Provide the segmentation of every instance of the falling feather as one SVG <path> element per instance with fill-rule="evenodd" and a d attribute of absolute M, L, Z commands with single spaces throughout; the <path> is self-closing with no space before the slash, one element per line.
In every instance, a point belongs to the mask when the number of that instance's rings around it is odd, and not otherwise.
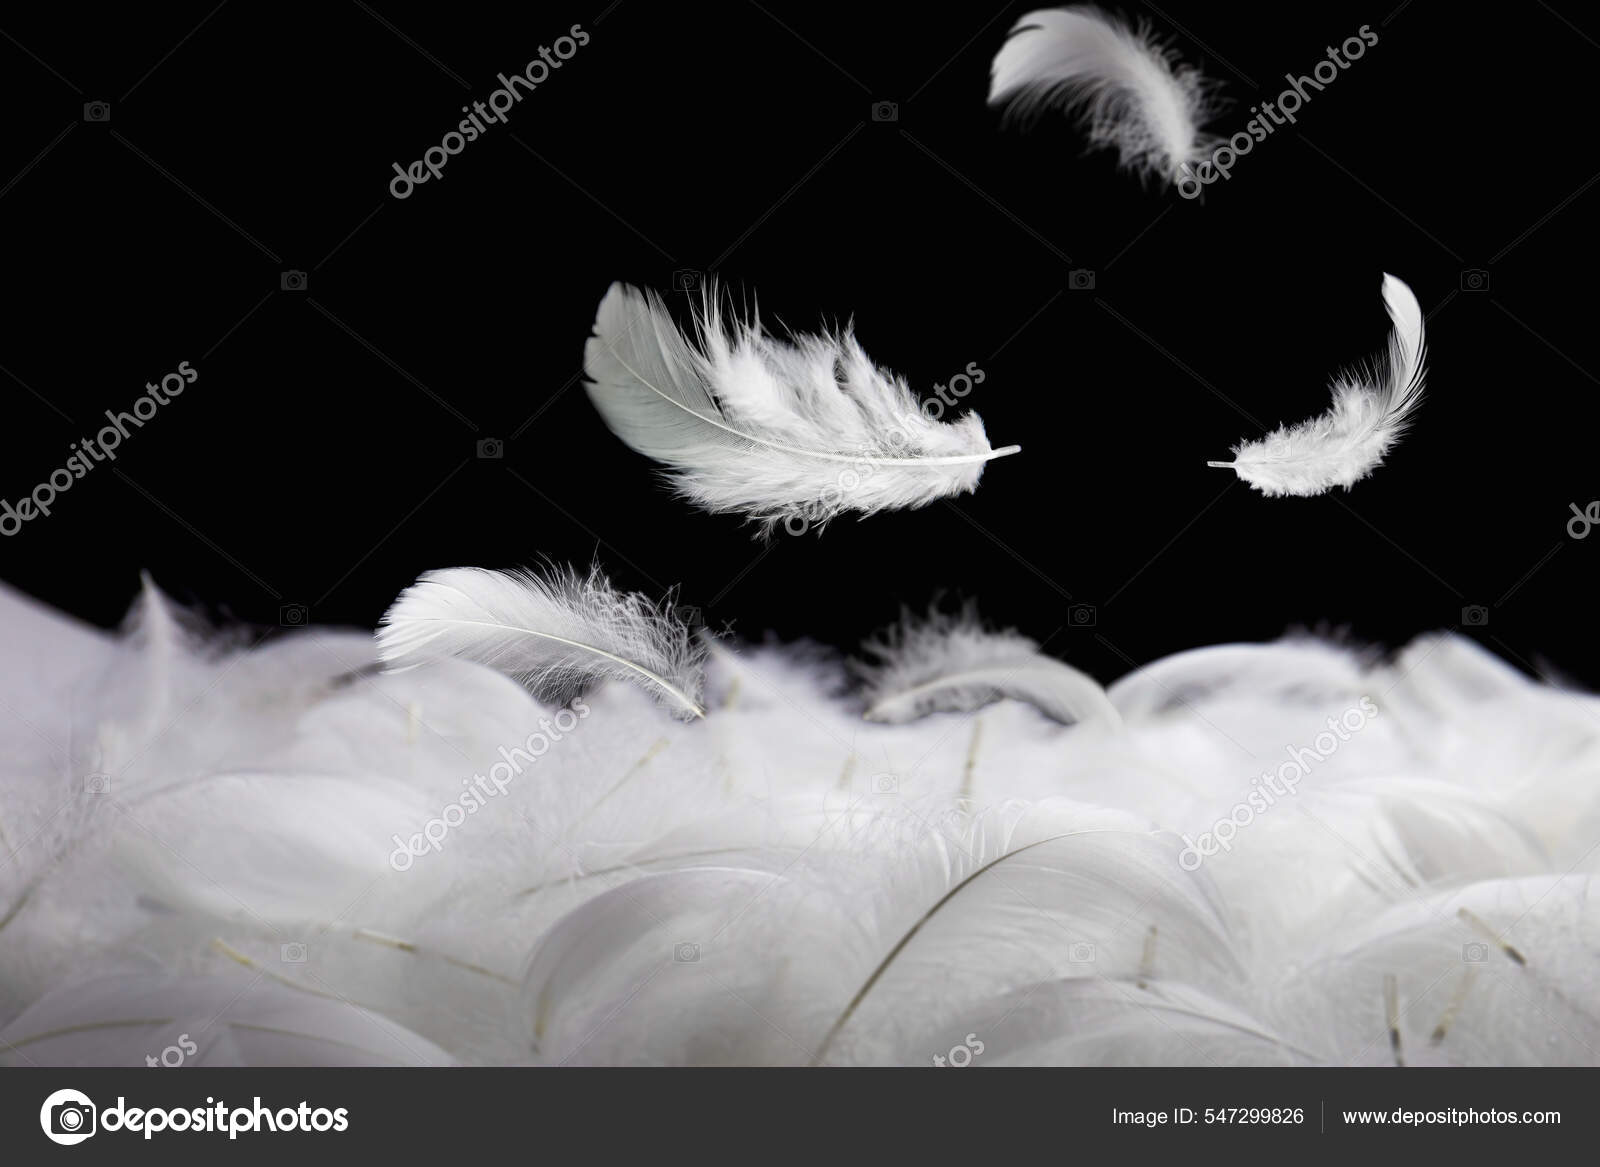
<path fill-rule="evenodd" d="M 975 490 L 987 461 L 1019 451 L 1016 445 L 993 450 L 976 413 L 946 423 L 927 416 L 903 379 L 872 364 L 850 332 L 779 340 L 765 334 L 757 319 L 724 321 L 715 290 L 707 289 L 693 339 L 680 332 L 658 297 L 614 283 L 600 305 L 585 355 L 589 397 L 607 425 L 629 447 L 668 466 L 667 476 L 680 496 L 706 511 L 743 513 L 768 534 L 779 522 L 796 532 L 823 525 L 848 510 L 863 514 L 922 506 L 940 498 Z"/>
<path fill-rule="evenodd" d="M 1236 445 L 1234 462 L 1208 462 L 1208 466 L 1234 469 L 1241 478 L 1267 496 L 1314 496 L 1340 485 L 1347 490 L 1382 464 L 1385 455 L 1402 436 L 1422 398 L 1426 375 L 1426 346 L 1422 313 L 1412 290 L 1397 277 L 1385 273 L 1382 292 L 1392 327 L 1386 355 L 1367 366 L 1344 371 L 1333 383 L 1333 406 L 1323 415 L 1291 427 L 1281 427 L 1260 440 Z"/>
<path fill-rule="evenodd" d="M 705 650 L 668 604 L 655 605 L 637 593 L 618 593 L 596 567 L 585 577 L 570 569 L 553 568 L 543 573 L 457 568 L 428 571 L 385 612 L 378 633 L 378 653 L 389 668 L 403 668 L 451 656 L 479 662 L 519 680 L 543 700 L 561 705 L 581 695 L 600 679 L 622 679 L 643 686 L 680 718 L 703 717 L 700 696 Z"/>
<path fill-rule="evenodd" d="M 1028 117 L 1052 106 L 1078 115 L 1093 146 L 1116 148 L 1122 166 L 1142 178 L 1175 181 L 1182 167 L 1197 163 L 1211 146 L 1199 128 L 1214 112 L 1206 80 L 1192 67 L 1178 65 L 1172 53 L 1154 40 L 1148 30 L 1136 31 L 1092 7 L 1034 11 L 1021 17 L 993 61 L 989 104 L 1006 106 L 1011 116 Z"/>
<path fill-rule="evenodd" d="M 956 615 L 935 610 L 923 619 L 906 612 L 900 623 L 863 647 L 867 657 L 854 666 L 865 687 L 867 720 L 896 723 L 913 720 L 934 712 L 968 712 L 1006 697 L 1026 701 L 1049 717 L 1066 724 L 1097 721 L 1116 728 L 1122 719 L 1097 681 L 1042 652 L 1036 642 L 1014 631 L 985 630 L 970 606 Z"/>

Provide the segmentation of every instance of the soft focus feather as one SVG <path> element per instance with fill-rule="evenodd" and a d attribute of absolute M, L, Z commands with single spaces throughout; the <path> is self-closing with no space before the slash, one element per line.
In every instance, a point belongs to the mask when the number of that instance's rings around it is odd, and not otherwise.
<path fill-rule="evenodd" d="M 790 343 L 767 336 L 756 319 L 723 321 L 715 290 L 707 289 L 695 340 L 682 335 L 658 298 L 615 283 L 600 305 L 584 358 L 590 398 L 610 429 L 631 448 L 669 466 L 668 476 L 681 496 L 707 511 L 744 513 L 768 532 L 777 523 L 822 525 L 847 510 L 864 514 L 922 506 L 936 499 L 975 490 L 987 461 L 1017 451 L 1019 447 L 991 448 L 979 417 L 971 412 L 950 423 L 930 419 L 902 379 L 873 364 L 851 334 L 794 337 Z"/>
<path fill-rule="evenodd" d="M 1116 147 L 1122 166 L 1142 177 L 1174 182 L 1181 167 L 1197 162 L 1210 147 L 1199 128 L 1211 114 L 1206 82 L 1196 69 L 1177 65 L 1172 54 L 1153 40 L 1147 30 L 1137 32 L 1093 7 L 1033 11 L 1021 17 L 993 61 L 989 103 L 1006 105 L 1010 113 L 1024 118 L 1052 105 L 1079 115 L 1093 145 Z"/>
<path fill-rule="evenodd" d="M 1107 689 L 1108 699 L 1124 718 L 1154 717 L 1188 708 L 1192 703 L 1227 689 L 1241 690 L 1255 699 L 1325 703 L 1336 699 L 1353 700 L 1362 690 L 1363 660 L 1333 645 L 1307 639 L 1288 639 L 1272 644 L 1242 644 L 1209 646 L 1171 655 L 1126 675 Z"/>
<path fill-rule="evenodd" d="M 618 593 L 596 568 L 584 577 L 571 570 L 553 568 L 542 574 L 455 568 L 428 572 L 402 594 L 382 618 L 378 634 L 378 654 L 390 668 L 403 668 L 446 657 L 459 657 L 482 663 L 519 680 L 543 700 L 561 705 L 584 693 L 599 679 L 623 679 L 643 686 L 679 717 L 703 716 L 699 698 L 704 651 L 669 605 L 655 606 L 638 593 Z"/>
<path fill-rule="evenodd" d="M 864 684 L 867 720 L 904 723 L 934 712 L 969 712 L 1006 697 L 1027 701 L 1047 716 L 1066 724 L 1095 720 L 1116 728 L 1122 719 L 1095 680 L 1041 652 L 1036 642 L 1013 631 L 986 631 L 970 607 L 955 615 L 934 610 L 923 619 L 906 612 L 900 623 L 863 646 L 867 658 L 853 664 Z"/>
<path fill-rule="evenodd" d="M 1386 273 L 1382 292 L 1392 327 L 1386 355 L 1369 366 L 1345 371 L 1333 382 L 1333 405 L 1326 414 L 1291 427 L 1282 427 L 1258 441 L 1236 445 L 1234 462 L 1208 462 L 1210 466 L 1234 469 L 1241 478 L 1267 496 L 1316 495 L 1340 485 L 1347 490 L 1382 464 L 1387 452 L 1405 432 L 1413 412 L 1421 402 L 1426 376 L 1426 347 L 1423 316 L 1415 296 L 1404 282 Z"/>

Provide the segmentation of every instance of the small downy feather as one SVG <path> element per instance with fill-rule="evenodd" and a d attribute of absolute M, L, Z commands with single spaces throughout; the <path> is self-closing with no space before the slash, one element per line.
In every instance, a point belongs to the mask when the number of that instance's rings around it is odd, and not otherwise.
<path fill-rule="evenodd" d="M 1281 427 L 1261 440 L 1236 445 L 1232 462 L 1208 461 L 1208 466 L 1234 469 L 1239 477 L 1267 496 L 1314 496 L 1339 485 L 1347 489 L 1373 471 L 1406 430 L 1413 412 L 1421 402 L 1426 378 L 1426 345 L 1422 312 L 1412 290 L 1399 278 L 1385 273 L 1382 292 L 1392 326 L 1386 355 L 1368 365 L 1346 370 L 1333 383 L 1333 406 L 1323 415 L 1291 427 Z"/>
<path fill-rule="evenodd" d="M 425 572 L 385 613 L 378 631 L 378 652 L 391 671 L 449 657 L 466 658 L 516 678 L 542 701 L 564 705 L 601 679 L 625 679 L 645 688 L 682 720 L 704 716 L 700 700 L 705 649 L 668 605 L 655 605 L 640 594 L 617 592 L 596 567 L 585 577 L 570 569 L 552 568 L 543 573 L 456 568 Z"/>
<path fill-rule="evenodd" d="M 1093 145 L 1116 147 L 1122 167 L 1142 177 L 1174 182 L 1181 168 L 1199 162 L 1211 145 L 1199 128 L 1213 112 L 1205 80 L 1195 68 L 1177 65 L 1171 53 L 1153 39 L 1147 30 L 1136 31 L 1093 7 L 1084 7 L 1029 12 L 1019 19 L 993 61 L 989 105 L 1005 105 L 1012 116 L 1027 117 L 1053 105 L 1079 116 Z"/>
<path fill-rule="evenodd" d="M 968 712 L 1006 697 L 1028 702 L 1053 719 L 1069 725 L 1093 720 L 1118 728 L 1122 718 L 1094 679 L 1041 652 L 1038 643 L 1012 630 L 987 631 L 970 606 L 955 614 L 932 610 L 925 619 L 906 613 L 901 622 L 862 647 L 868 659 L 854 662 L 853 669 L 865 684 L 867 720 L 894 723 L 913 721 L 934 712 Z"/>
<path fill-rule="evenodd" d="M 768 534 L 780 521 L 792 530 L 819 527 L 848 510 L 864 514 L 922 506 L 941 498 L 975 490 L 986 463 L 1020 447 L 991 448 L 979 416 L 969 413 L 949 423 L 928 418 L 903 379 L 873 364 L 849 331 L 781 340 L 765 335 L 757 318 L 724 321 L 715 289 L 707 289 L 692 339 L 678 329 L 658 297 L 615 283 L 600 305 L 585 355 L 588 395 L 608 427 L 632 449 L 669 466 L 667 476 L 681 497 L 710 512 L 745 514 Z"/>

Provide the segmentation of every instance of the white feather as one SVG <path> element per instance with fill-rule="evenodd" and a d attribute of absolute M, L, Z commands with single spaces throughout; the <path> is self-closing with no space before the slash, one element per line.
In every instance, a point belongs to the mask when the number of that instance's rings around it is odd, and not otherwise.
<path fill-rule="evenodd" d="M 376 1014 L 348 1006 L 336 998 L 301 994 L 237 967 L 207 976 L 172 976 L 147 968 L 58 987 L 0 1030 L 0 1063 L 16 1067 L 85 1065 L 195 1067 L 286 1066 L 437 1066 L 453 1062 L 438 1046 Z"/>
<path fill-rule="evenodd" d="M 1177 981 L 1134 982 L 1071 978 L 1014 990 L 977 1012 L 982 1016 L 1005 1019 L 1002 1025 L 983 1026 L 985 1049 L 977 1060 L 987 1066 L 1123 1066 L 1190 1065 L 1213 1067 L 1244 1065 L 1315 1065 L 1321 1060 L 1317 1053 L 1295 1045 L 1246 1010 Z"/>
<path fill-rule="evenodd" d="M 543 700 L 560 705 L 582 694 L 597 680 L 612 678 L 639 683 L 682 718 L 703 717 L 700 699 L 704 651 L 669 605 L 656 606 L 637 593 L 618 593 L 596 568 L 586 578 L 569 569 L 551 569 L 544 574 L 454 568 L 427 572 L 398 598 L 383 617 L 378 634 L 378 653 L 390 668 L 403 668 L 447 657 L 471 659 L 518 679 Z"/>
<path fill-rule="evenodd" d="M 693 341 L 680 332 L 657 297 L 614 283 L 600 305 L 584 358 L 590 398 L 608 426 L 627 446 L 669 466 L 668 477 L 681 496 L 707 511 L 744 513 L 768 531 L 779 522 L 820 525 L 848 510 L 864 514 L 921 506 L 939 498 L 975 490 L 986 462 L 1020 448 L 992 449 L 976 413 L 948 423 L 929 418 L 902 379 L 874 365 L 850 333 L 794 337 L 791 343 L 766 336 L 756 318 L 723 322 L 715 291 L 707 290 Z"/>
<path fill-rule="evenodd" d="M 1362 692 L 1363 661 L 1338 647 L 1309 639 L 1289 639 L 1271 644 L 1227 644 L 1194 649 L 1168 656 L 1128 673 L 1108 688 L 1108 698 L 1126 719 L 1149 718 L 1192 707 L 1192 703 L 1229 689 L 1244 691 L 1253 700 L 1298 701 L 1320 705 L 1341 700 L 1348 704 Z"/>
<path fill-rule="evenodd" d="M 879 638 L 863 646 L 868 659 L 856 662 L 854 668 L 865 684 L 867 720 L 897 723 L 913 720 L 934 712 L 968 712 L 1005 697 L 1028 701 L 1046 715 L 1066 725 L 1094 720 L 1117 728 L 1122 719 L 1099 684 L 1090 677 L 1041 652 L 1037 643 L 1013 631 L 986 631 L 970 607 L 955 615 L 934 610 L 924 619 L 907 614 Z"/>
<path fill-rule="evenodd" d="M 1079 115 L 1093 145 L 1116 147 L 1122 166 L 1142 177 L 1174 182 L 1181 167 L 1200 161 L 1211 145 L 1199 128 L 1213 113 L 1204 78 L 1194 68 L 1178 65 L 1170 51 L 1156 42 L 1147 29 L 1136 32 L 1118 20 L 1088 6 L 1030 12 L 1019 19 L 993 61 L 989 104 L 1004 104 L 1016 116 L 1028 116 L 1052 105 Z"/>
<path fill-rule="evenodd" d="M 1244 973 L 1219 900 L 1205 875 L 1192 877 L 1173 862 L 1179 846 L 1171 837 L 1138 831 L 1127 817 L 1056 801 L 984 814 L 969 831 L 934 833 L 879 886 L 867 934 L 836 945 L 834 953 L 850 991 L 836 997 L 813 1048 L 813 1062 L 916 1064 L 949 1047 L 934 1044 L 946 1034 L 998 1020 L 980 1008 L 1004 990 L 1066 978 L 1117 982 L 1132 988 L 1140 980 L 1166 979 L 1206 988 L 1222 997 L 1235 992 Z M 1163 941 L 1152 964 L 1146 939 L 1152 925 Z"/>
<path fill-rule="evenodd" d="M 1368 366 L 1345 371 L 1333 383 L 1333 405 L 1326 414 L 1291 427 L 1281 427 L 1261 440 L 1236 445 L 1234 462 L 1208 462 L 1210 466 L 1234 469 L 1241 478 L 1267 496 L 1320 494 L 1338 485 L 1348 489 L 1373 471 L 1405 431 L 1422 398 L 1426 374 L 1426 348 L 1423 317 L 1416 298 L 1407 285 L 1395 276 L 1384 274 L 1383 295 L 1392 327 L 1386 356 Z"/>
<path fill-rule="evenodd" d="M 1544 876 L 1480 882 L 1404 902 L 1329 939 L 1284 986 L 1275 1006 L 1287 1029 L 1314 1037 L 1339 1063 L 1373 1065 L 1595 1065 L 1600 1062 L 1600 1012 L 1596 1011 L 1600 940 L 1595 880 L 1592 875 Z M 1384 978 L 1396 981 L 1395 1009 L 1386 1009 Z"/>

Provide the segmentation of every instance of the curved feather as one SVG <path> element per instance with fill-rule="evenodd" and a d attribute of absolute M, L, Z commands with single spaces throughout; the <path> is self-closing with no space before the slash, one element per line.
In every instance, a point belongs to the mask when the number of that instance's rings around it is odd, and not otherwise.
<path fill-rule="evenodd" d="M 1226 995 L 1244 976 L 1230 930 L 1209 883 L 1178 868 L 1169 837 L 1094 825 L 1088 817 L 1077 827 L 1069 814 L 1049 813 L 1026 817 L 992 836 L 980 830 L 950 849 L 945 877 L 919 890 L 915 884 L 900 889 L 891 910 L 880 911 L 864 951 L 875 941 L 879 951 L 867 962 L 850 961 L 864 973 L 852 996 L 841 1001 L 814 1050 L 812 1062 L 912 1062 L 930 1034 L 978 1017 L 978 1006 L 1009 988 L 1067 977 L 1134 984 L 1170 978 Z M 1154 961 L 1146 938 L 1153 924 L 1162 943 Z"/>
<path fill-rule="evenodd" d="M 371 1011 L 341 1000 L 298 992 L 241 969 L 208 975 L 176 976 L 144 968 L 56 988 L 0 1030 L 0 1064 L 16 1066 L 149 1065 L 147 1059 L 193 1067 L 292 1066 L 404 1066 L 453 1064 L 454 1060 L 439 1046 Z"/>
<path fill-rule="evenodd" d="M 1183 165 L 1198 162 L 1210 146 L 1198 127 L 1212 114 L 1205 80 L 1195 68 L 1176 65 L 1173 55 L 1143 30 L 1137 32 L 1094 7 L 1034 11 L 1021 17 L 993 61 L 989 105 L 1006 104 L 1010 112 L 1023 118 L 1052 105 L 1079 116 L 1093 145 L 1116 147 L 1123 167 L 1141 176 L 1173 180 Z"/>
<path fill-rule="evenodd" d="M 1198 703 L 1227 690 L 1243 691 L 1256 701 L 1268 696 L 1282 703 L 1322 704 L 1359 694 L 1365 673 L 1360 657 L 1346 648 L 1308 639 L 1264 644 L 1222 644 L 1180 652 L 1139 667 L 1113 683 L 1107 690 L 1108 698 L 1127 720 L 1152 717 Z"/>
<path fill-rule="evenodd" d="M 1412 414 L 1421 402 L 1426 376 L 1426 346 L 1422 313 L 1412 290 L 1397 277 L 1385 273 L 1382 292 L 1392 326 L 1386 357 L 1380 362 L 1342 372 L 1333 384 L 1333 405 L 1327 413 L 1292 427 L 1281 427 L 1262 440 L 1238 444 L 1233 462 L 1208 462 L 1209 466 L 1235 469 L 1238 476 L 1267 496 L 1320 494 L 1336 486 L 1349 487 L 1372 472 L 1405 431 Z"/>
<path fill-rule="evenodd" d="M 1067 978 L 1014 990 L 972 1012 L 976 1018 L 1004 1018 L 1004 1025 L 986 1025 L 980 1034 L 987 1047 L 981 1060 L 984 1066 L 1316 1065 L 1323 1060 L 1316 1052 L 1297 1047 L 1244 1010 L 1178 981 L 1156 981 L 1140 984 L 1111 980 Z M 944 1049 L 962 1040 L 959 1034 L 951 1040 L 926 1042 L 930 1049 Z"/>
<path fill-rule="evenodd" d="M 767 531 L 780 522 L 820 525 L 850 509 L 864 514 L 919 506 L 976 488 L 986 461 L 1016 452 L 1020 447 L 990 448 L 981 420 L 971 412 L 950 423 L 930 419 L 902 379 L 873 365 L 851 334 L 794 337 L 792 343 L 765 336 L 757 319 L 723 322 L 714 291 L 708 289 L 693 341 L 677 328 L 657 296 L 615 283 L 600 305 L 585 355 L 588 395 L 609 428 L 632 449 L 669 466 L 668 477 L 682 497 L 707 511 L 744 513 Z"/>
<path fill-rule="evenodd" d="M 379 656 L 393 670 L 447 657 L 464 657 L 516 678 L 542 700 L 563 705 L 600 679 L 613 678 L 640 684 L 684 719 L 703 716 L 700 698 L 705 650 L 668 606 L 656 606 L 639 594 L 617 592 L 596 568 L 586 578 L 569 569 L 552 569 L 542 576 L 530 572 L 456 568 L 430 571 L 402 593 L 382 618 L 377 636 Z"/>
<path fill-rule="evenodd" d="M 681 1060 L 684 1046 L 700 1046 L 702 1061 L 748 1062 L 770 1033 L 748 1030 L 739 1014 L 717 1018 L 720 1002 L 758 993 L 770 974 L 756 962 L 712 961 L 725 947 L 732 948 L 738 933 L 727 934 L 784 879 L 783 867 L 757 856 L 753 860 L 771 867 L 740 865 L 736 862 L 716 866 L 697 865 L 640 877 L 591 899 L 565 916 L 541 938 L 528 963 L 522 988 L 526 1031 L 532 1055 L 544 1064 L 590 1063 L 617 1040 L 618 1034 L 602 1034 L 607 1022 L 626 1004 L 655 1017 L 650 1031 L 634 1040 L 635 1049 L 655 1049 L 652 1060 Z M 708 1054 L 721 1040 L 733 1043 L 737 1056 Z M 704 955 L 709 969 L 698 968 Z"/>
<path fill-rule="evenodd" d="M 913 721 L 934 712 L 968 712 L 1006 697 L 1029 702 L 1049 717 L 1068 725 L 1093 720 L 1120 727 L 1121 717 L 1096 680 L 1043 653 L 1036 642 L 1013 631 L 989 631 L 983 627 L 970 607 L 955 615 L 933 611 L 925 619 L 904 615 L 903 621 L 863 647 L 871 660 L 854 662 L 853 669 L 865 684 L 868 720 L 895 723 Z"/>
<path fill-rule="evenodd" d="M 1315 1043 L 1343 1064 L 1594 1065 L 1600 1058 L 1600 1010 L 1596 1010 L 1594 981 L 1600 931 L 1593 875 L 1573 874 L 1484 881 L 1399 904 L 1370 921 L 1356 934 L 1342 934 L 1286 984 L 1276 1007 L 1284 1028 Z M 1395 1009 L 1386 1010 L 1384 978 L 1395 980 Z"/>

